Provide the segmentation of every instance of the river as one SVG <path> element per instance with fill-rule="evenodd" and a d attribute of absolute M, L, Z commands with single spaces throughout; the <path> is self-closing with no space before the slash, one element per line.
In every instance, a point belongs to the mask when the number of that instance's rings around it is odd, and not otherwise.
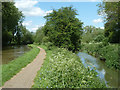
<path fill-rule="evenodd" d="M 6 64 L 18 57 L 22 55 L 26 52 L 30 50 L 31 48 L 26 45 L 21 45 L 17 46 L 11 46 L 3 47 L 2 50 L 2 64 Z"/>
<path fill-rule="evenodd" d="M 118 75 L 118 71 L 113 69 L 108 68 L 105 64 L 105 62 L 95 58 L 93 56 L 86 54 L 88 53 L 79 52 L 77 55 L 79 56 L 81 60 L 85 67 L 88 67 L 89 65 L 90 69 L 94 69 L 98 74 L 98 75 L 100 78 L 101 79 L 105 81 L 106 85 L 112 87 L 112 88 L 116 88 L 120 87 L 120 85 L 118 83 L 118 78 L 119 80 Z"/>

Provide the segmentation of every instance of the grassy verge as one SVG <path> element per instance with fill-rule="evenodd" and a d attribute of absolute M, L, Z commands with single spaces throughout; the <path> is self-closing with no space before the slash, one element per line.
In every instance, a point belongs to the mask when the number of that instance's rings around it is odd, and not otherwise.
<path fill-rule="evenodd" d="M 36 57 L 40 50 L 34 45 L 28 45 L 32 47 L 32 49 L 28 52 L 27 52 L 23 55 L 14 60 L 7 64 L 2 65 L 2 85 L 5 85 L 3 84 L 15 75 L 24 67 L 32 61 L 33 61 L 35 57 Z"/>
<path fill-rule="evenodd" d="M 117 44 L 110 44 L 106 46 L 105 46 L 101 43 L 102 44 L 97 44 L 91 43 L 93 44 L 85 44 L 82 46 L 82 50 L 84 50 L 88 53 L 96 57 L 102 59 L 100 58 L 105 59 L 105 64 L 108 66 L 106 67 L 118 69 L 120 70 L 119 55 L 119 48 L 118 50 L 119 45 Z"/>
<path fill-rule="evenodd" d="M 101 80 L 97 77 L 97 73 L 93 70 L 88 69 L 90 68 L 85 68 L 80 60 L 80 59 L 76 54 L 69 51 L 65 49 L 61 48 L 55 48 L 55 47 L 50 50 L 46 49 L 48 48 L 44 46 L 40 46 L 45 49 L 47 53 L 46 58 L 43 65 L 39 71 L 38 72 L 36 77 L 34 81 L 34 86 L 33 84 L 32 88 L 67 88 L 65 87 L 72 88 L 101 88 L 106 87 L 104 82 L 100 81 Z"/>

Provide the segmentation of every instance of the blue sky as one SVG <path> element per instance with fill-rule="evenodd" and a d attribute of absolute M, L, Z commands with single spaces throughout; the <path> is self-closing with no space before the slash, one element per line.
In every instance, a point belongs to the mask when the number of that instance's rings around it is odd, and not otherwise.
<path fill-rule="evenodd" d="M 56 10 L 62 7 L 71 6 L 71 5 L 78 11 L 76 12 L 80 15 L 75 16 L 84 23 L 84 26 L 88 25 L 92 25 L 96 27 L 104 28 L 104 24 L 102 18 L 102 17 L 97 14 L 98 7 L 96 5 L 100 2 L 95 2 L 95 0 L 91 0 L 91 2 L 40 2 L 36 0 L 28 0 L 24 1 L 22 0 L 18 0 L 20 1 L 15 1 L 15 4 L 17 8 L 19 8 L 20 12 L 21 10 L 25 16 L 25 21 L 24 19 L 23 25 L 25 25 L 29 31 L 36 32 L 37 28 L 45 25 L 45 21 L 44 16 L 48 14 L 49 13 L 51 13 L 53 9 L 57 9 Z"/>

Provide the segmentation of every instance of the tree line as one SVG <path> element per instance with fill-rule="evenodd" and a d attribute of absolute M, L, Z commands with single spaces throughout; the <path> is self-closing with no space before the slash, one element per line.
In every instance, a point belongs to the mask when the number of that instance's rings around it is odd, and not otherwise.
<path fill-rule="evenodd" d="M 22 12 L 18 10 L 19 9 L 15 7 L 14 2 L 3 2 L 2 5 L 2 44 L 3 46 L 7 45 L 16 44 L 14 45 L 18 44 L 21 45 L 19 44 L 24 44 L 33 43 L 32 33 L 26 29 L 26 27 L 22 25 L 22 23 L 25 17 L 24 16 Z"/>
<path fill-rule="evenodd" d="M 103 2 L 99 4 L 98 5 L 99 9 L 98 10 L 98 14 L 102 15 L 104 19 L 105 23 L 105 29 L 101 31 L 101 29 L 100 28 L 96 28 L 92 26 L 89 26 L 83 27 L 83 22 L 81 22 L 77 17 L 76 19 L 77 11 L 77 10 L 70 6 L 71 7 L 63 7 L 57 10 L 53 10 L 53 12 L 49 14 L 44 17 L 46 20 L 46 24 L 38 29 L 35 35 L 26 29 L 26 27 L 22 25 L 22 23 L 25 17 L 23 16 L 22 12 L 17 9 L 19 8 L 16 8 L 13 2 L 5 2 L 3 3 L 2 4 L 2 35 L 3 45 L 14 44 L 26 44 L 35 42 L 40 44 L 43 43 L 48 43 L 49 41 L 49 44 L 54 45 L 60 47 L 66 48 L 69 50 L 74 52 L 79 50 L 81 46 L 81 39 L 84 38 L 83 42 L 84 41 L 86 40 L 88 43 L 90 38 L 91 32 L 94 32 L 93 37 L 94 35 L 94 34 L 98 33 L 98 37 L 94 37 L 95 41 L 99 41 L 105 38 L 105 40 L 104 41 L 112 43 L 119 43 L 120 41 L 120 12 L 119 7 L 120 9 L 120 3 L 118 2 Z M 86 33 L 90 33 L 88 34 L 86 36 Z"/>

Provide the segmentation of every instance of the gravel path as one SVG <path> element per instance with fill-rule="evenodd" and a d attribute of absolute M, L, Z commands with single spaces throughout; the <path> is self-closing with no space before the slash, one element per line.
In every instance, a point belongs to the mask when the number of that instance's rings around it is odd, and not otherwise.
<path fill-rule="evenodd" d="M 46 54 L 45 50 L 39 47 L 38 47 L 40 50 L 39 54 L 38 54 L 34 60 L 24 68 L 21 68 L 23 69 L 12 78 L 6 82 L 5 83 L 3 87 L 1 88 L 31 88 L 31 86 L 35 83 L 33 82 L 38 70 L 39 70 L 42 65 L 45 58 Z"/>

